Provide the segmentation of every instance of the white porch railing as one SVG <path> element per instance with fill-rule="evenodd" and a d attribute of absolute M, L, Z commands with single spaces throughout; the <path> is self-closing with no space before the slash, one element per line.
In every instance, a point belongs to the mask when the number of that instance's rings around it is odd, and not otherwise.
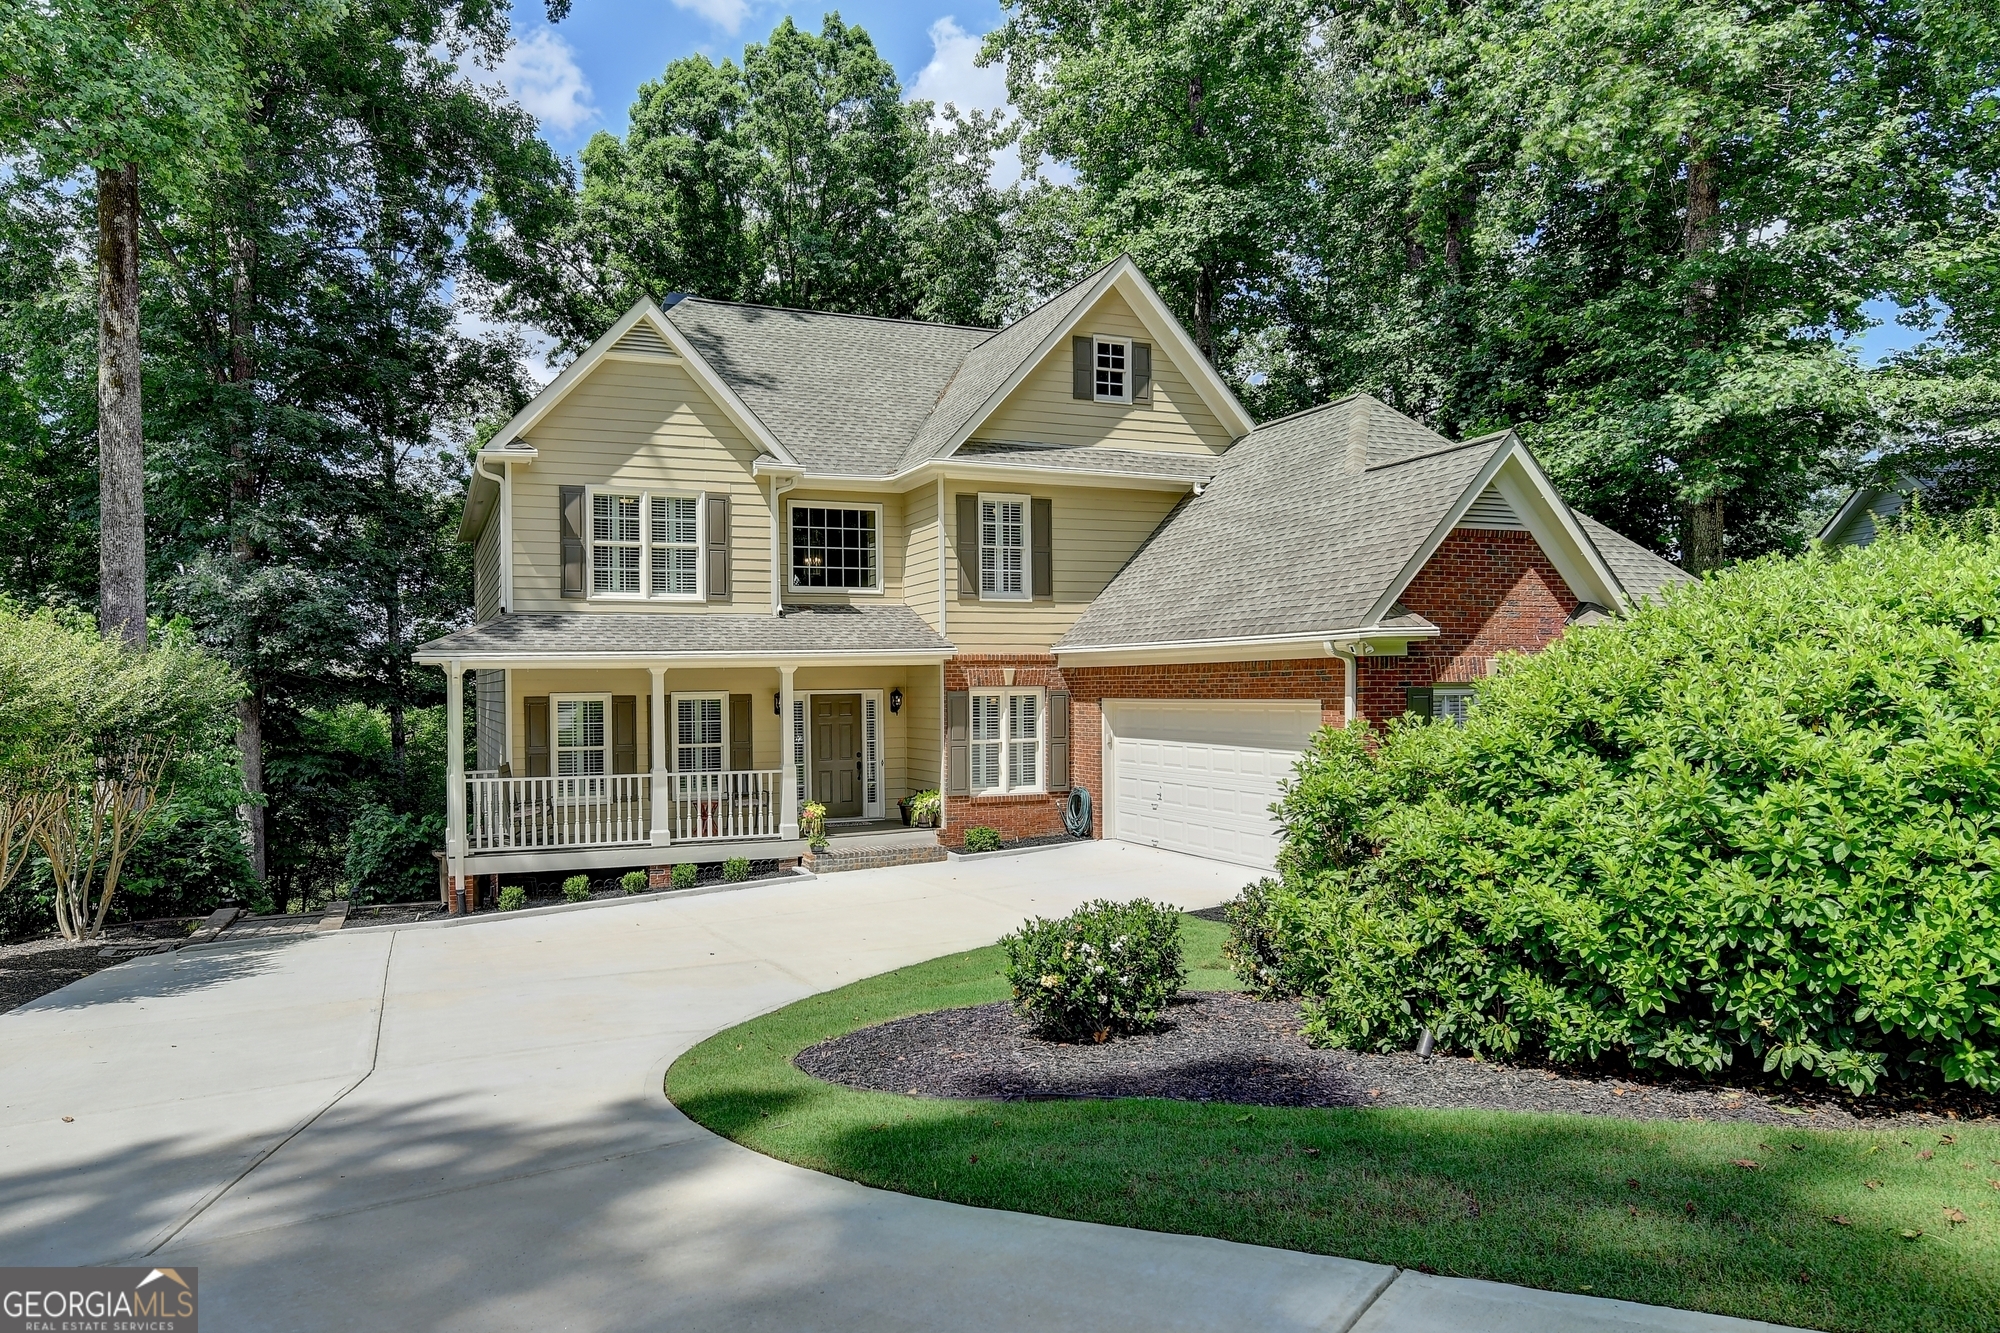
<path fill-rule="evenodd" d="M 650 778 L 645 773 L 580 777 L 527 777 L 467 776 L 466 847 L 471 853 L 645 844 L 650 841 Z"/>
<path fill-rule="evenodd" d="M 668 836 L 673 843 L 778 837 L 781 814 L 781 770 L 669 774 Z"/>

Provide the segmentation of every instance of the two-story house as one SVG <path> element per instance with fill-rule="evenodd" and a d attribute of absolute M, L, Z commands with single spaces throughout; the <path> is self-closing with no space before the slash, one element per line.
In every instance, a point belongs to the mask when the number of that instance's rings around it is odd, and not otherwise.
<path fill-rule="evenodd" d="M 476 552 L 475 624 L 419 650 L 448 673 L 453 756 L 461 756 L 466 672 L 475 696 L 477 770 L 449 776 L 449 884 L 495 873 L 799 857 L 799 806 L 819 800 L 833 825 L 889 817 L 902 797 L 936 787 L 945 793 L 944 841 L 985 824 L 1012 838 L 1059 833 L 1077 787 L 1094 798 L 1089 832 L 1267 865 L 1277 845 L 1267 806 L 1316 728 L 1416 710 L 1453 717 L 1500 650 L 1540 648 L 1579 617 L 1613 614 L 1682 575 L 1669 564 L 1568 509 L 1512 433 L 1453 443 L 1362 395 L 1257 427 L 1130 260 L 1119 259 L 1001 331 L 684 299 L 636 304 L 479 452 L 460 531 Z"/>

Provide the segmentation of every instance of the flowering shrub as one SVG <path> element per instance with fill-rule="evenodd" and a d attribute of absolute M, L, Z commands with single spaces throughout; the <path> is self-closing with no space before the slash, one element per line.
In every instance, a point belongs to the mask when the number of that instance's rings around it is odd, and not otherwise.
<path fill-rule="evenodd" d="M 1717 1071 L 1740 1064 L 1864 1092 L 1883 1080 L 1943 1079 L 2000 1089 L 2000 580 L 2000 536 L 1938 529 L 1886 535 L 1866 549 L 1759 561 L 1716 574 L 1618 622 L 1575 632 L 1485 682 L 1464 728 L 1402 720 L 1375 737 L 1324 730 L 1304 757 L 1280 804 L 1283 882 L 1246 899 L 1234 928 L 1236 965 L 1253 987 L 1304 996 L 1308 1034 L 1323 1044 L 1406 1050 L 1426 1025 L 1446 1049 Z"/>
<path fill-rule="evenodd" d="M 973 826 L 966 831 L 964 845 L 967 853 L 979 853 L 999 850 L 1002 845 L 1002 837 L 998 830 L 989 826 Z"/>
<path fill-rule="evenodd" d="M 1008 960 L 1005 974 L 1013 992 L 1016 1012 L 1046 1036 L 1061 1041 L 1104 1040 L 1114 1034 L 1151 1026 L 1186 979 L 1181 952 L 1179 915 L 1174 909 L 1141 899 L 1122 904 L 1098 899 L 1059 921 L 1038 917 L 1000 941 Z"/>

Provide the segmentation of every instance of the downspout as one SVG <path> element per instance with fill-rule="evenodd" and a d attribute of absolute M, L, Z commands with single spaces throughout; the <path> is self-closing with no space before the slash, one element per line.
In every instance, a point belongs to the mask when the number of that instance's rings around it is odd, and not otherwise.
<path fill-rule="evenodd" d="M 1358 657 L 1353 653 L 1342 650 L 1329 640 L 1324 645 L 1327 652 L 1341 660 L 1344 665 L 1344 702 L 1343 727 L 1352 726 L 1357 718 L 1358 682 Z"/>
<path fill-rule="evenodd" d="M 771 614 L 775 617 L 782 617 L 784 577 L 781 544 L 782 513 L 781 496 L 797 485 L 798 478 L 794 476 L 786 479 L 773 472 L 771 477 L 770 502 L 772 521 L 770 547 L 771 585 Z"/>
<path fill-rule="evenodd" d="M 499 564 L 500 568 L 499 611 L 504 616 L 512 605 L 513 575 L 511 505 L 511 467 L 507 467 L 497 476 L 486 470 L 487 457 L 483 452 L 475 458 L 475 469 L 479 475 L 495 482 L 499 489 L 499 500 L 496 521 L 500 523 Z"/>

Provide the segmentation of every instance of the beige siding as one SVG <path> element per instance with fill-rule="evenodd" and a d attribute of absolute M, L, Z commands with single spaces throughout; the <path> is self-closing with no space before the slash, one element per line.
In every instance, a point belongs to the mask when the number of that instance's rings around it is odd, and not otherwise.
<path fill-rule="evenodd" d="M 974 552 L 961 544 L 956 521 L 958 491 L 948 486 L 946 506 L 953 561 L 949 574 L 948 637 L 960 652 L 1047 652 L 1091 603 L 1177 503 L 1179 496 L 1159 492 L 1040 486 L 1028 488 L 1030 496 L 1052 500 L 1053 601 L 986 601 L 960 593 L 959 559 Z"/>
<path fill-rule="evenodd" d="M 897 799 L 937 785 L 941 668 L 934 666 L 852 668 L 838 667 L 804 668 L 795 673 L 795 687 L 801 698 L 808 691 L 835 692 L 879 690 L 883 697 L 881 742 L 885 784 L 884 811 L 893 817 Z M 646 670 L 566 670 L 524 669 L 513 672 L 508 697 L 508 752 L 514 774 L 527 774 L 523 701 L 529 697 L 566 693 L 638 696 L 640 771 L 651 768 L 649 709 L 651 678 Z M 752 669 L 668 670 L 664 680 L 671 721 L 671 696 L 676 693 L 726 693 L 751 695 L 753 766 L 761 770 L 777 769 L 783 762 L 784 729 L 772 703 L 782 684 L 776 668 Z M 895 689 L 903 690 L 906 700 L 900 713 L 888 712 L 888 695 Z"/>
<path fill-rule="evenodd" d="M 1220 452 L 1231 443 L 1228 431 L 1196 393 L 1186 374 L 1170 358 L 1169 349 L 1147 330 L 1121 295 L 1114 291 L 1107 294 L 1076 326 L 1075 333 L 1119 336 L 1152 343 L 1153 401 L 1122 405 L 1077 400 L 1072 397 L 1072 351 L 1068 339 L 1063 340 L 972 433 L 979 440 L 1132 448 L 1181 452 Z"/>
<path fill-rule="evenodd" d="M 500 540 L 501 526 L 496 508 L 477 538 L 474 550 L 474 604 L 475 621 L 482 623 L 496 618 L 500 612 Z"/>
<path fill-rule="evenodd" d="M 937 587 L 938 565 L 937 487 L 933 484 L 923 486 L 903 496 L 907 542 L 903 565 L 904 601 L 935 630 L 939 628 Z"/>
<path fill-rule="evenodd" d="M 781 562 L 787 576 L 786 601 L 804 604 L 880 603 L 902 601 L 907 543 L 904 496 L 882 491 L 832 490 L 800 487 L 781 496 L 785 517 L 782 538 Z M 804 590 L 790 588 L 792 522 L 790 516 L 794 506 L 875 505 L 882 509 L 878 531 L 881 591 L 872 593 L 853 590 Z"/>
<path fill-rule="evenodd" d="M 666 602 L 654 605 L 682 613 L 768 610 L 770 591 L 768 500 L 750 472 L 758 452 L 710 400 L 684 368 L 674 364 L 605 361 L 532 431 L 529 441 L 542 452 L 534 465 L 516 469 L 513 494 L 516 611 L 631 611 L 646 606 L 629 599 L 564 600 L 561 594 L 559 487 L 573 485 L 729 495 L 732 501 L 731 602 L 707 603 Z"/>

